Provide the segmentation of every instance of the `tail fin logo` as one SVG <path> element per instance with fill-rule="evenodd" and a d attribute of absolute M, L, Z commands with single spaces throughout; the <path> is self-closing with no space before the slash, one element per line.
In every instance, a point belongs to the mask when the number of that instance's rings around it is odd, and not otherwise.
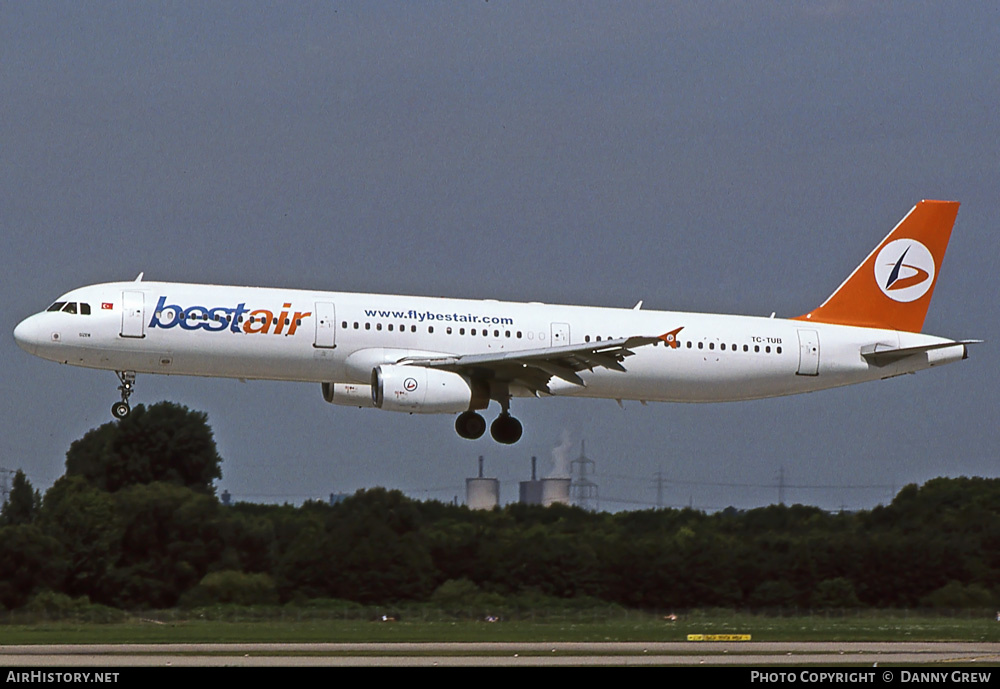
<path fill-rule="evenodd" d="M 912 302 L 924 296 L 934 284 L 935 264 L 932 254 L 922 243 L 912 239 L 899 239 L 886 244 L 876 258 L 874 268 L 875 278 L 879 288 L 886 296 L 898 302 Z"/>

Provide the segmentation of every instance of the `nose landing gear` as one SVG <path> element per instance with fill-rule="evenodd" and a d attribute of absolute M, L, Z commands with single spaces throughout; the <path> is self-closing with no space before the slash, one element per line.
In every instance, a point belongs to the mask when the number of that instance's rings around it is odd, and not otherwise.
<path fill-rule="evenodd" d="M 136 376 L 135 372 L 129 371 L 116 371 L 120 384 L 118 388 L 121 393 L 121 401 L 113 404 L 111 408 L 112 414 L 116 419 L 123 419 L 130 413 L 129 398 L 134 391 L 135 380 Z"/>

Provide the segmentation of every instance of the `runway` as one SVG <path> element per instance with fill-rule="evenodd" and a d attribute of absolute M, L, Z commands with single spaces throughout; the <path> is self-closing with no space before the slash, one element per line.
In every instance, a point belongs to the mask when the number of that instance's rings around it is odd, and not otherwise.
<path fill-rule="evenodd" d="M 1000 643 L 948 642 L 668 642 L 532 643 L 302 643 L 198 644 L 68 645 L 0 645 L 0 665 L 8 667 L 212 667 L 405 666 L 411 667 L 506 666 L 715 666 L 864 665 L 925 664 L 1000 665 Z"/>

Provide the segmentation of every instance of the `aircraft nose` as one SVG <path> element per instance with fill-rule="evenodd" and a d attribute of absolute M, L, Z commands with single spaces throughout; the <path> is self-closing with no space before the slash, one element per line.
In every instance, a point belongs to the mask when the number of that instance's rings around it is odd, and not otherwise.
<path fill-rule="evenodd" d="M 42 335 L 38 318 L 32 316 L 18 323 L 14 330 L 14 338 L 19 347 L 32 354 L 36 354 L 42 341 Z"/>

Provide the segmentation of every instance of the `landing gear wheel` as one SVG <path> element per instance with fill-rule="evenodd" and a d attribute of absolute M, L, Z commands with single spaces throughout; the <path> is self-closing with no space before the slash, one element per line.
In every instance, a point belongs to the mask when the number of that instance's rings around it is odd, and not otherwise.
<path fill-rule="evenodd" d="M 455 427 L 459 436 L 466 439 L 473 440 L 480 438 L 484 433 L 486 429 L 486 422 L 484 418 L 476 412 L 470 411 L 466 411 L 458 416 L 456 420 Z"/>
<path fill-rule="evenodd" d="M 121 394 L 121 401 L 113 404 L 111 410 L 114 417 L 118 419 L 123 419 L 130 413 L 129 398 L 134 391 L 136 373 L 131 371 L 116 371 L 120 384 L 118 388 Z"/>
<path fill-rule="evenodd" d="M 504 444 L 515 444 L 521 437 L 523 432 L 523 428 L 520 422 L 515 418 L 506 413 L 502 413 L 493 423 L 490 429 L 492 438 L 499 443 Z"/>

